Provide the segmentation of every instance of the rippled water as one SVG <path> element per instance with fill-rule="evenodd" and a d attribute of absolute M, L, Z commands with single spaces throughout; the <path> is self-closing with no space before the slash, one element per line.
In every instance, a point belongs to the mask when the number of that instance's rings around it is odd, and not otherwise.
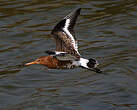
<path fill-rule="evenodd" d="M 137 36 L 137 0 L 72 0 L 67 1 L 59 0 L 55 1 L 55 0 L 50 1 L 46 0 L 1 0 L 0 3 L 0 110 L 136 110 L 137 108 Z M 52 70 L 40 65 L 34 65 L 26 67 L 23 64 L 46 54 L 44 52 L 45 50 L 54 49 L 55 44 L 50 34 L 50 32 L 55 24 L 62 18 L 77 7 L 81 7 L 82 11 L 75 28 L 77 37 L 79 40 L 79 50 L 82 55 L 87 58 L 95 57 L 100 63 L 100 67 L 104 72 L 104 74 L 100 74 L 87 70 L 79 68 L 68 70 Z"/>

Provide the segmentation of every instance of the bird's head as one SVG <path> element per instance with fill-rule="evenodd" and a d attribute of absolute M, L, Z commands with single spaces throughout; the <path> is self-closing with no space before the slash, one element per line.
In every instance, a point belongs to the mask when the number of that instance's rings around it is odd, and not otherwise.
<path fill-rule="evenodd" d="M 26 66 L 34 64 L 44 64 L 46 62 L 46 58 L 48 57 L 45 56 L 43 56 L 31 62 L 25 64 Z"/>

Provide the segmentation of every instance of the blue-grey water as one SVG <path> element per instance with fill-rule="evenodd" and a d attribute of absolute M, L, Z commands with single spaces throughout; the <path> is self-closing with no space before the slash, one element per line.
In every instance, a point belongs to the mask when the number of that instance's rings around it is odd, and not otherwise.
<path fill-rule="evenodd" d="M 0 110 L 137 110 L 137 0 L 65 0 L 1 0 L 0 3 Z M 24 64 L 33 60 L 41 56 L 46 56 L 45 50 L 54 49 L 55 45 L 54 39 L 51 37 L 50 33 L 55 24 L 68 14 L 70 12 L 79 7 L 83 8 L 80 15 L 75 28 L 77 38 L 79 42 L 79 50 L 82 56 L 86 58 L 95 58 L 100 62 L 100 67 L 104 72 L 101 74 L 80 68 L 65 70 L 52 70 L 40 65 L 24 66 Z"/>

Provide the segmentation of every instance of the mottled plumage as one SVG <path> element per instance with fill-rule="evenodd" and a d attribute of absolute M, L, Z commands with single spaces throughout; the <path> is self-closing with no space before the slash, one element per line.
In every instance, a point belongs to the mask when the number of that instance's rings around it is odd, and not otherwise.
<path fill-rule="evenodd" d="M 45 52 L 49 54 L 49 56 L 47 56 L 41 57 L 34 61 L 26 64 L 26 65 L 37 64 L 41 64 L 47 66 L 49 68 L 55 69 L 72 68 L 77 66 L 78 67 L 82 67 L 93 71 L 100 72 L 101 72 L 100 70 L 96 68 L 98 64 L 99 63 L 95 60 L 91 58 L 92 59 L 86 59 L 81 57 L 80 53 L 78 51 L 78 46 L 74 31 L 74 27 L 77 19 L 80 14 L 81 8 L 78 8 L 78 9 L 74 11 L 69 14 L 58 23 L 56 24 L 51 33 L 54 38 L 56 42 L 56 49 L 55 51 L 51 51 L 49 50 Z"/>
<path fill-rule="evenodd" d="M 73 55 L 78 58 L 80 58 L 80 55 L 78 51 L 78 46 L 75 36 L 74 31 L 73 29 L 77 19 L 80 14 L 81 8 L 78 9 L 72 12 L 68 15 L 62 20 L 58 23 L 57 24 L 54 28 L 51 33 L 55 39 L 56 41 L 56 51 L 60 51 L 67 52 Z"/>

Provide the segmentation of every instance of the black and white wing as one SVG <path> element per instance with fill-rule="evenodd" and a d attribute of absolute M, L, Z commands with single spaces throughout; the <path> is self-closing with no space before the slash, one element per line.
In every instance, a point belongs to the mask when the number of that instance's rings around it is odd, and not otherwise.
<path fill-rule="evenodd" d="M 77 19 L 80 14 L 81 8 L 78 9 L 72 12 L 68 15 L 55 26 L 51 33 L 55 39 L 56 41 L 56 51 L 68 52 L 69 54 L 73 55 L 78 58 L 80 58 L 80 55 L 78 51 L 78 47 L 74 32 L 73 27 L 74 29 L 75 24 Z"/>
<path fill-rule="evenodd" d="M 46 53 L 57 58 L 58 60 L 65 61 L 69 61 L 67 60 L 72 61 L 77 60 L 77 58 L 76 57 L 72 55 L 67 52 L 63 52 L 55 51 L 48 50 L 47 52 L 46 50 Z"/>

